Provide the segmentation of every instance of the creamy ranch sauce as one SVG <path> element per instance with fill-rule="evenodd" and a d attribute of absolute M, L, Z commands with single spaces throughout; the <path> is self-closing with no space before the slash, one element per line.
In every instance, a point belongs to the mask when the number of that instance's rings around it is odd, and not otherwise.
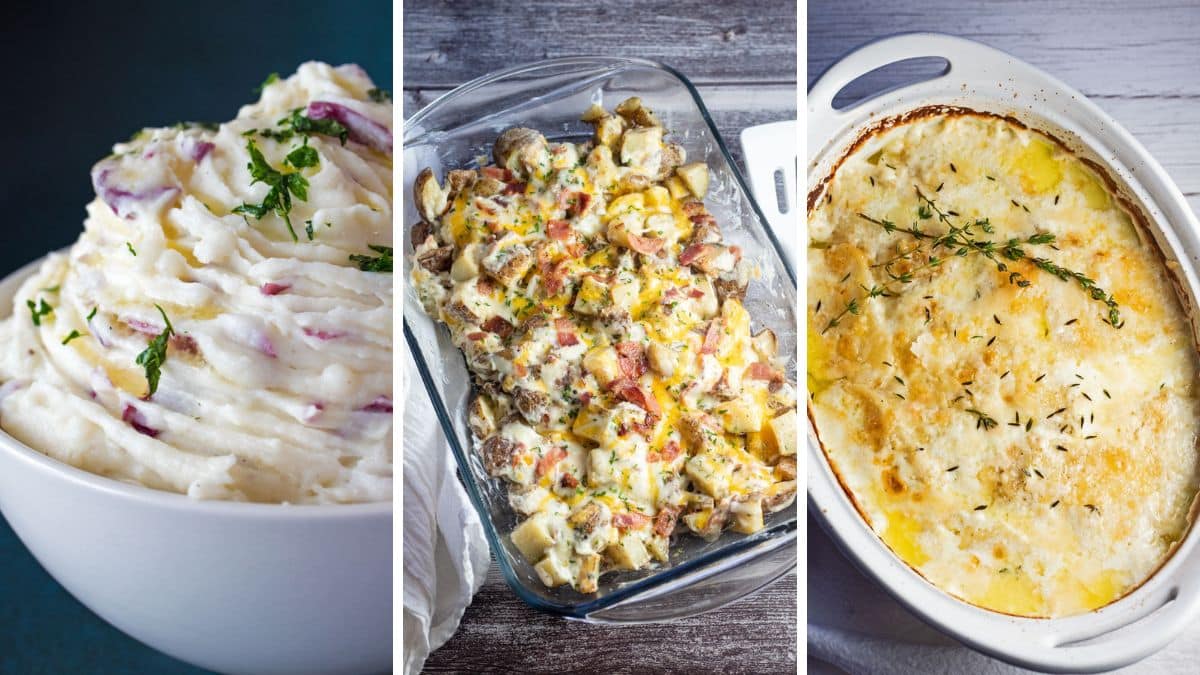
<path fill-rule="evenodd" d="M 236 118 L 213 131 L 198 126 L 144 130 L 92 170 L 98 197 L 88 205 L 84 233 L 66 254 L 52 254 L 16 294 L 13 316 L 0 323 L 0 426 L 17 439 L 51 456 L 91 472 L 197 498 L 299 503 L 387 501 L 392 494 L 392 274 L 360 270 L 349 255 L 374 255 L 367 245 L 392 246 L 391 102 L 368 93 L 375 87 L 360 67 L 306 63 L 291 77 L 266 86 L 259 102 L 243 107 Z M 282 218 L 270 213 L 260 219 L 231 212 L 242 203 L 262 203 L 269 186 L 251 181 L 247 143 L 251 138 L 272 168 L 290 174 L 284 159 L 305 137 L 277 140 L 246 132 L 273 128 L 295 108 L 316 116 L 314 101 L 352 121 L 349 141 L 315 133 L 306 139 L 319 156 L 318 165 L 299 170 L 308 180 L 307 202 L 294 197 L 290 217 L 300 239 L 294 242 Z M 156 392 L 148 396 L 147 374 L 135 359 L 164 328 L 157 304 L 175 327 Z M 52 307 L 35 326 L 27 301 Z M 303 229 L 312 220 L 312 241 Z"/>
<path fill-rule="evenodd" d="M 1095 171 L 1042 135 L 993 117 L 933 115 L 877 133 L 846 159 L 809 215 L 808 378 L 811 414 L 829 459 L 872 527 L 898 556 L 944 590 L 983 607 L 1028 616 L 1066 616 L 1106 605 L 1144 582 L 1183 536 L 1197 487 L 1200 402 L 1196 388 L 1198 368 L 1192 332 L 1154 245 L 1142 241 L 1131 219 Z M 948 227 L 922 208 L 916 185 L 959 225 L 987 218 L 990 232 L 973 225 L 972 237 L 1000 242 L 1041 233 L 1055 234 L 1053 245 L 1023 243 L 1024 252 L 1088 275 L 1119 303 L 1121 328 L 1109 325 L 1107 307 L 1073 281 L 1062 281 L 1029 263 L 1002 258 L 1006 272 L 982 256 L 941 248 L 942 265 L 922 269 L 930 248 L 901 230 L 913 226 L 941 235 Z M 865 299 L 863 288 L 887 285 L 895 296 Z M 846 313 L 834 327 L 829 322 L 855 297 L 859 314 Z M 893 281 L 885 271 L 895 274 L 913 273 L 910 285 Z M 896 223 L 892 233 L 859 215 Z M 1029 286 L 1008 283 L 1011 272 L 1023 274 Z M 925 247 L 906 261 L 902 256 L 920 243 Z"/>

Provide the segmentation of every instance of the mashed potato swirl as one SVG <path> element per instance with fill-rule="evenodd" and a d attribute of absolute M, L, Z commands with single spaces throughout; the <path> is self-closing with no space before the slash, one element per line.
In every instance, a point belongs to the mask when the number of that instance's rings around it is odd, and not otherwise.
<path fill-rule="evenodd" d="M 265 85 L 259 102 L 243 107 L 230 123 L 144 130 L 92 169 L 97 198 L 88 205 L 84 232 L 68 252 L 51 254 L 16 295 L 13 315 L 0 324 L 0 427 L 31 447 L 89 472 L 203 499 L 325 504 L 392 499 L 392 273 L 365 270 L 362 256 L 377 257 L 392 246 L 392 106 L 359 67 L 306 63 L 291 77 Z M 292 189 L 289 218 L 295 238 L 278 209 L 259 214 L 237 207 L 270 203 L 273 185 L 252 175 L 254 148 L 278 175 L 302 175 L 307 190 Z M 137 359 L 165 329 L 164 314 L 173 327 L 157 387 L 151 392 L 149 369 Z M 316 161 L 288 160 L 299 147 L 315 149 Z"/>

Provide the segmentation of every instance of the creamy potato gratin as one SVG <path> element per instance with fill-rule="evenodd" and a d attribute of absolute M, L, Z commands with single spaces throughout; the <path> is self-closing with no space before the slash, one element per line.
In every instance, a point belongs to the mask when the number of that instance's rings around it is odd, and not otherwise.
<path fill-rule="evenodd" d="M 524 519 L 510 537 L 547 586 L 567 584 L 584 593 L 596 592 L 599 576 L 611 570 L 636 570 L 667 561 L 669 540 L 679 520 L 687 530 L 712 540 L 726 527 L 748 534 L 762 529 L 764 513 L 780 510 L 795 500 L 796 390 L 785 377 L 774 334 L 765 329 L 752 335 L 750 319 L 740 300 L 757 267 L 722 239 L 720 226 L 701 201 L 708 190 L 708 170 L 704 163 L 686 163 L 682 147 L 664 140 L 664 130 L 653 114 L 634 97 L 618 106 L 614 115 L 594 105 L 583 117 L 595 126 L 594 142 L 551 142 L 532 129 L 508 129 L 495 142 L 493 165 L 450 171 L 442 188 L 427 169 L 416 178 L 415 195 L 423 222 L 414 228 L 413 286 L 426 310 L 448 326 L 455 344 L 462 349 L 477 386 L 468 417 L 487 473 L 511 482 L 510 504 Z"/>
<path fill-rule="evenodd" d="M 94 473 L 198 498 L 299 503 L 389 501 L 392 493 L 391 273 L 391 103 L 359 67 L 306 63 L 291 78 L 268 78 L 259 101 L 243 108 L 232 122 L 142 130 L 92 169 L 96 200 L 88 205 L 84 232 L 66 254 L 53 253 L 17 291 L 13 315 L 0 324 L 0 424 L 6 432 L 46 454 Z"/>
<path fill-rule="evenodd" d="M 809 209 L 808 362 L 809 411 L 828 460 L 869 525 L 898 556 L 937 586 L 975 605 L 1020 616 L 1057 617 L 1102 607 L 1134 589 L 1160 566 L 1186 531 L 1197 488 L 1197 361 L 1193 334 L 1161 255 L 1101 176 L 1057 142 L 1007 119 L 955 110 L 931 110 L 869 135 L 814 197 Z"/>

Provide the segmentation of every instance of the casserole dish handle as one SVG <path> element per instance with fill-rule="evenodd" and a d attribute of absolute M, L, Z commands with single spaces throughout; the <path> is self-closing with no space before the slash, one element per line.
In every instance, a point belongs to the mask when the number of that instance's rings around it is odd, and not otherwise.
<path fill-rule="evenodd" d="M 939 33 L 908 33 L 885 38 L 866 44 L 839 60 L 821 75 L 807 94 L 807 133 L 810 157 L 824 141 L 839 136 L 853 115 L 853 108 L 889 90 L 877 91 L 841 109 L 834 106 L 834 98 L 850 84 L 873 71 L 899 62 L 922 58 L 940 58 L 947 63 L 946 69 L 938 75 L 921 79 L 927 81 L 947 77 L 952 71 L 959 80 L 970 81 L 992 74 L 1011 65 L 1014 60 L 1003 52 L 969 40 Z M 898 87 L 902 89 L 915 83 L 910 80 Z"/>

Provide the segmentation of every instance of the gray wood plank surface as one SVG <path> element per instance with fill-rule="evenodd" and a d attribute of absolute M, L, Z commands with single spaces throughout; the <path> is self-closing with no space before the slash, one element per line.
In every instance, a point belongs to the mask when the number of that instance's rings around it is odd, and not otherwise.
<path fill-rule="evenodd" d="M 751 125 L 796 118 L 796 5 L 786 0 L 737 4 L 663 0 L 634 3 L 605 0 L 589 3 L 564 3 L 553 0 L 508 1 L 482 0 L 475 2 L 409 2 L 404 9 L 404 79 L 402 109 L 405 118 L 458 84 L 498 69 L 544 58 L 585 54 L 639 56 L 672 65 L 699 86 L 700 93 L 736 159 L 742 161 L 738 132 Z M 426 672 L 577 672 L 794 673 L 796 668 L 796 575 L 789 575 L 750 598 L 710 613 L 669 624 L 613 627 L 575 623 L 531 610 L 508 589 L 494 564 L 483 588 L 465 614 L 458 633 L 426 662 Z"/>
<path fill-rule="evenodd" d="M 458 634 L 426 661 L 426 672 L 619 673 L 665 672 L 749 674 L 796 673 L 796 575 L 789 575 L 761 592 L 720 610 L 664 625 L 604 626 L 577 623 L 530 611 L 505 585 L 494 565 L 485 585 L 465 614 Z"/>
<path fill-rule="evenodd" d="M 868 0 L 818 0 L 809 3 L 808 24 L 807 81 L 809 86 L 837 59 L 868 41 L 900 32 L 935 31 L 967 37 L 1006 51 L 1042 69 L 1084 93 L 1136 136 L 1165 167 L 1196 210 L 1200 208 L 1200 30 L 1200 1 L 1178 0 L 1132 3 L 1107 0 L 1006 1 L 940 0 L 890 3 L 886 8 Z M 896 78 L 912 71 L 912 67 L 896 69 Z"/>
<path fill-rule="evenodd" d="M 796 4 L 787 0 L 772 0 L 749 3 L 705 2 L 694 0 L 648 0 L 635 3 L 606 0 L 583 3 L 555 0 L 406 2 L 404 9 L 404 79 L 406 88 L 461 83 L 485 73 L 521 63 L 561 56 L 603 54 L 641 57 L 669 63 L 699 84 L 717 82 L 761 82 L 794 83 L 796 54 Z"/>
<path fill-rule="evenodd" d="M 1200 30 L 1200 1 L 1175 0 L 1132 3 L 1113 0 L 994 1 L 978 0 L 905 0 L 884 5 L 866 0 L 813 0 L 808 3 L 807 82 L 810 86 L 828 66 L 862 43 L 899 32 L 937 31 L 974 39 L 1011 53 L 1080 90 L 1137 137 L 1168 171 L 1195 210 L 1200 210 Z M 1168 648 L 1121 673 L 1195 673 L 1195 653 L 1200 640 L 1200 626 L 1192 628 Z M 806 573 L 808 586 L 845 582 L 846 568 L 809 565 Z M 871 618 L 881 613 L 897 616 L 905 611 L 879 591 L 878 604 L 855 630 L 871 635 Z M 981 657 L 974 671 L 1000 674 L 1028 672 Z M 834 546 L 820 528 L 809 524 L 809 552 Z M 809 672 L 841 672 L 809 657 Z M 914 69 L 898 69 L 893 77 L 902 78 Z M 926 673 L 942 672 L 924 662 Z M 820 608 L 811 608 L 812 616 L 821 616 Z M 901 665 L 891 672 L 904 672 Z M 947 639 L 936 644 L 953 644 Z"/>

